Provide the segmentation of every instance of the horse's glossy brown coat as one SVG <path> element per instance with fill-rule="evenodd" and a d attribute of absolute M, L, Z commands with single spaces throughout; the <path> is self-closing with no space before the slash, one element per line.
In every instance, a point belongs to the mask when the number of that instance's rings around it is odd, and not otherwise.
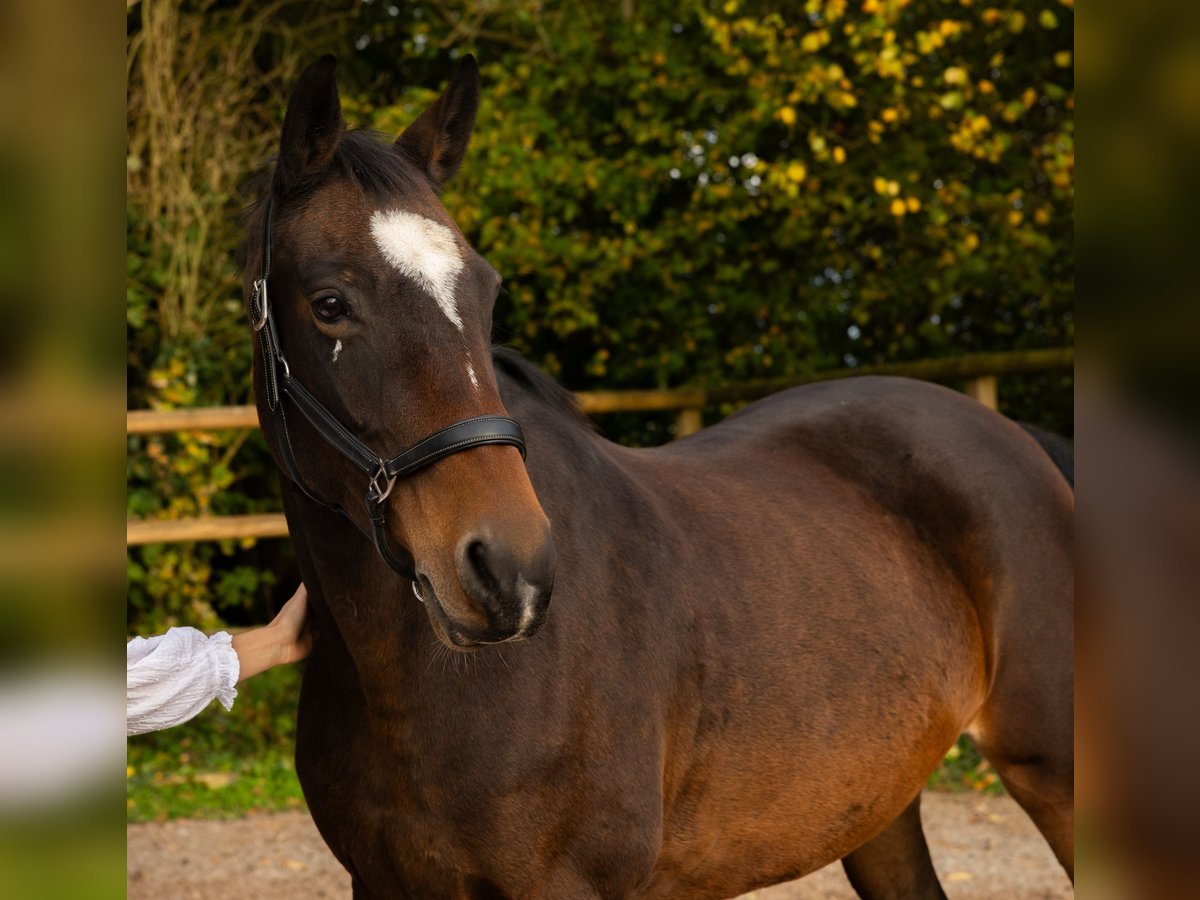
<path fill-rule="evenodd" d="M 1070 870 L 1072 759 L 1072 491 L 1037 443 L 1014 424 L 947 388 L 897 379 L 854 379 L 782 392 L 688 438 L 658 449 L 624 449 L 593 433 L 546 378 L 509 353 L 500 353 L 482 403 L 521 421 L 530 451 L 524 471 L 513 448 L 484 447 L 444 460 L 397 491 L 395 536 L 431 558 L 473 518 L 503 516 L 521 541 L 545 541 L 542 510 L 550 523 L 558 562 L 549 620 L 532 640 L 452 652 L 422 606 L 352 523 L 284 486 L 287 515 L 319 632 L 300 696 L 297 766 L 317 827 L 354 878 L 356 897 L 724 897 L 803 874 L 841 857 L 863 896 L 937 894 L 913 799 L 958 734 L 968 728 Z M 334 177 L 281 230 L 283 267 L 315 253 L 323 234 L 354 234 L 359 216 L 337 221 L 331 208 L 364 203 L 361 187 Z M 442 411 L 438 384 L 415 377 L 413 416 L 439 424 L 486 410 L 470 402 Z M 296 451 L 332 492 L 360 487 L 299 430 Z M 298 365 L 320 364 L 298 337 L 305 325 L 293 314 L 290 335 Z M 347 406 L 330 384 L 327 403 Z"/>

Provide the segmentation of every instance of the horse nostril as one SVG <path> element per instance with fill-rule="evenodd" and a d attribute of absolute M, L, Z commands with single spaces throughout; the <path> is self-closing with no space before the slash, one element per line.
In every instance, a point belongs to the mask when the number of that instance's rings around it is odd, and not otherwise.
<path fill-rule="evenodd" d="M 467 543 L 464 554 L 470 570 L 474 576 L 480 589 L 487 594 L 494 596 L 500 592 L 501 586 L 489 560 L 489 553 L 487 545 L 482 540 L 474 539 Z"/>

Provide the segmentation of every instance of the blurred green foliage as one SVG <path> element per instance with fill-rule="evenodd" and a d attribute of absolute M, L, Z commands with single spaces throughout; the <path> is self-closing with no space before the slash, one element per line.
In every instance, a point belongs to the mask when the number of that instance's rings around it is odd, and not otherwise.
<path fill-rule="evenodd" d="M 993 795 L 1006 793 L 997 773 L 981 755 L 971 739 L 963 734 L 947 753 L 939 767 L 931 774 L 927 782 L 927 787 L 946 792 L 973 791 Z"/>
<path fill-rule="evenodd" d="M 184 2 L 144 1 L 128 6 L 130 77 L 127 331 L 129 406 L 160 408 L 250 402 L 250 341 L 240 307 L 239 214 L 254 192 L 235 186 L 264 165 L 272 150 L 294 75 L 321 52 L 335 52 L 347 121 L 395 135 L 438 95 L 463 52 L 475 52 L 483 66 L 484 96 L 468 161 L 442 199 L 467 236 L 506 278 L 494 331 L 574 389 L 679 386 L 986 350 L 1009 350 L 1073 344 L 1074 16 L 1071 0 L 1019 0 L 1001 7 L 974 0 L 811 0 L 807 2 L 530 0 Z M 286 543 L 248 541 L 134 548 L 129 555 L 129 630 L 264 621 L 296 580 Z M 128 515 L 173 518 L 279 509 L 275 470 L 257 433 L 129 437 Z M 1050 375 L 1001 381 L 1003 411 L 1068 435 L 1072 430 L 1073 378 Z M 602 422 L 608 435 L 630 444 L 669 440 L 670 416 L 617 415 Z"/>
<path fill-rule="evenodd" d="M 672 4 L 675 15 L 597 16 L 586 5 L 548 34 L 550 65 L 484 55 L 485 95 L 470 162 L 445 199 L 468 234 L 507 278 L 511 294 L 499 320 L 515 344 L 572 385 L 660 386 L 718 381 L 973 350 L 1053 345 L 1071 342 L 1072 218 L 1071 10 L 1059 4 L 1029 4 L 1026 13 L 958 3 L 810 2 L 790 14 L 732 0 L 722 4 Z M 415 90 L 394 106 L 374 109 L 372 124 L 388 132 L 401 128 L 434 94 Z"/>

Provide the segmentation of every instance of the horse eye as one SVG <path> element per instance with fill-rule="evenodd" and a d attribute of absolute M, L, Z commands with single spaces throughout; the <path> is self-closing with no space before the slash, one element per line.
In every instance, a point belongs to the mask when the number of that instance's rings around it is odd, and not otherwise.
<path fill-rule="evenodd" d="M 339 297 L 332 295 L 327 295 L 314 300 L 311 304 L 315 315 L 322 320 L 328 322 L 335 321 L 346 316 L 348 312 L 344 303 Z"/>

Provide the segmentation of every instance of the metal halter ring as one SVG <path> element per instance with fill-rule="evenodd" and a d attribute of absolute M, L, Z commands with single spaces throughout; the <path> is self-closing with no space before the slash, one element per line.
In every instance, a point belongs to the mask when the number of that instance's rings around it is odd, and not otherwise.
<path fill-rule="evenodd" d="M 397 479 L 395 476 L 388 477 L 384 464 L 380 462 L 379 469 L 370 477 L 369 489 L 375 493 L 377 502 L 381 502 L 389 496 Z M 382 485 L 386 482 L 386 486 Z"/>
<path fill-rule="evenodd" d="M 260 278 L 253 282 L 254 295 L 252 299 L 260 302 L 261 313 L 261 317 L 256 321 L 252 319 L 251 325 L 253 332 L 258 332 L 263 328 L 267 321 L 269 313 L 267 286 L 267 282 L 266 278 Z M 251 313 L 253 314 L 253 302 Z"/>

